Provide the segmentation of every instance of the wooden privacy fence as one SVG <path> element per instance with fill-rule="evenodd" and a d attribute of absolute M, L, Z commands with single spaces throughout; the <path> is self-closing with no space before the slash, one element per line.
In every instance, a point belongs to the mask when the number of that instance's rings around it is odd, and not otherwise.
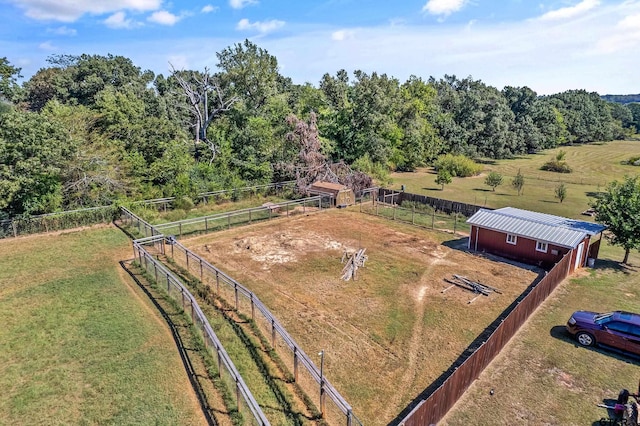
<path fill-rule="evenodd" d="M 206 284 L 219 296 L 231 303 L 237 311 L 249 316 L 255 323 L 265 336 L 269 336 L 271 345 L 284 361 L 293 373 L 293 378 L 308 395 L 313 395 L 320 404 L 320 409 L 324 417 L 349 426 L 362 425 L 360 421 L 353 413 L 352 407 L 348 403 L 321 372 L 311 359 L 289 334 L 277 319 L 254 293 L 192 251 L 187 248 L 177 241 L 165 241 L 170 248 L 166 254 L 199 278 L 201 282 Z M 327 395 L 333 404 L 326 406 L 326 400 Z"/>
<path fill-rule="evenodd" d="M 216 335 L 206 317 L 193 296 L 176 276 L 171 273 L 162 263 L 157 260 L 145 249 L 144 245 L 153 245 L 162 250 L 164 246 L 164 236 L 155 236 L 133 241 L 134 256 L 140 264 L 155 280 L 158 285 L 165 285 L 166 292 L 181 305 L 185 312 L 189 313 L 196 328 L 201 331 L 206 346 L 216 357 L 219 376 L 228 386 L 235 388 L 236 400 L 238 411 L 251 416 L 259 425 L 266 425 L 270 424 L 259 405 L 250 391 Z"/>
<path fill-rule="evenodd" d="M 485 341 L 466 358 L 460 365 L 453 369 L 449 375 L 432 393 L 418 403 L 412 410 L 399 424 L 403 426 L 419 426 L 436 424 L 456 402 L 471 384 L 516 333 L 520 327 L 536 309 L 568 275 L 571 264 L 571 252 L 569 252 L 540 281 L 531 285 L 515 303 L 511 305 L 501 317 L 500 323 Z"/>
<path fill-rule="evenodd" d="M 486 207 L 432 197 L 422 195 L 396 191 L 391 189 L 379 188 L 377 200 L 386 204 L 396 204 L 400 205 L 406 201 L 428 205 L 438 211 L 449 214 L 456 213 L 460 213 L 466 217 L 470 217 L 481 209 L 487 209 Z"/>

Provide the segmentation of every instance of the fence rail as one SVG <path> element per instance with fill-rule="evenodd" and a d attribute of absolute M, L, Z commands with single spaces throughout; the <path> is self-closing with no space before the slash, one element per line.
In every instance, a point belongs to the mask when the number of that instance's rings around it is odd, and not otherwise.
<path fill-rule="evenodd" d="M 266 426 L 270 424 L 259 405 L 250 391 L 216 335 L 206 317 L 193 296 L 176 276 L 167 269 L 161 262 L 156 259 L 143 246 L 151 244 L 163 251 L 165 238 L 161 234 L 140 240 L 134 240 L 133 245 L 135 257 L 143 268 L 155 278 L 156 283 L 160 285 L 162 281 L 166 282 L 166 292 L 181 305 L 185 312 L 190 312 L 192 321 L 202 333 L 206 347 L 213 350 L 217 359 L 220 378 L 227 374 L 227 382 L 235 383 L 237 410 L 242 411 L 243 407 L 247 407 L 257 424 Z"/>
<path fill-rule="evenodd" d="M 292 368 L 294 379 L 307 393 L 315 393 L 317 388 L 319 393 L 320 409 L 323 414 L 331 411 L 331 407 L 325 407 L 326 395 L 344 417 L 347 425 L 363 425 L 353 413 L 352 407 L 348 403 L 328 380 L 305 352 L 295 341 L 277 319 L 255 294 L 241 284 L 177 241 L 168 241 L 170 248 L 166 254 L 172 257 L 176 262 L 200 278 L 200 281 L 210 286 L 215 293 L 226 300 L 231 301 L 237 311 L 247 314 L 258 326 L 265 335 L 271 337 L 271 345 L 275 350 L 289 356 L 281 358 L 289 361 Z M 318 386 L 309 388 L 309 378 Z"/>
<path fill-rule="evenodd" d="M 466 235 L 467 228 L 464 215 L 458 213 L 448 214 L 436 214 L 436 210 L 429 211 L 413 208 L 405 208 L 392 204 L 388 204 L 379 202 L 375 202 L 375 198 L 362 198 L 360 202 L 360 212 L 369 214 L 426 228 L 454 234 L 455 235 Z"/>
<path fill-rule="evenodd" d="M 223 199 L 236 199 L 259 193 L 265 194 L 272 193 L 277 193 L 287 188 L 292 189 L 296 186 L 296 181 L 286 181 L 275 183 L 249 186 L 245 187 L 214 191 L 199 193 L 195 198 L 195 202 L 207 204 L 212 199 L 218 200 Z M 132 203 L 132 205 L 136 205 L 157 206 L 165 209 L 176 201 L 177 197 L 165 197 L 155 199 L 143 200 Z"/>
<path fill-rule="evenodd" d="M 436 424 L 441 419 L 485 368 L 502 349 L 535 310 L 568 275 L 571 264 L 571 252 L 568 252 L 542 280 L 531 285 L 516 302 L 509 307 L 494 323 L 499 323 L 486 340 L 458 365 L 454 365 L 446 374 L 441 383 L 432 393 L 417 403 L 406 417 L 398 424 L 402 426 L 416 426 Z"/>
<path fill-rule="evenodd" d="M 101 223 L 108 223 L 112 221 L 114 214 L 118 213 L 118 208 L 114 206 L 100 206 L 91 208 L 71 210 L 60 212 L 24 217 L 17 217 L 10 219 L 0 220 L 0 238 L 15 237 L 45 232 L 57 231 Z"/>
<path fill-rule="evenodd" d="M 449 214 L 459 213 L 467 217 L 471 216 L 481 209 L 487 209 L 487 207 L 443 199 L 417 194 L 408 193 L 403 191 L 398 191 L 390 189 L 380 188 L 378 192 L 378 201 L 388 204 L 393 204 L 400 205 L 405 202 L 411 202 L 428 205 L 437 211 Z"/>
<path fill-rule="evenodd" d="M 284 215 L 288 217 L 298 214 L 305 214 L 314 211 L 313 209 L 322 210 L 330 206 L 331 201 L 329 197 L 316 196 L 297 200 L 269 204 L 268 206 L 264 206 L 232 211 L 206 216 L 155 225 L 144 231 L 149 233 L 154 232 L 181 237 L 189 234 L 214 231 L 222 229 L 228 229 L 233 226 L 265 220 L 269 220 Z M 296 210 L 297 207 L 301 207 L 301 211 Z"/>
<path fill-rule="evenodd" d="M 134 241 L 134 254 L 139 258 L 141 246 L 151 244 L 158 246 L 158 251 L 173 258 L 178 264 L 185 266 L 187 270 L 199 276 L 202 283 L 215 287 L 216 294 L 226 300 L 233 300 L 237 311 L 248 311 L 251 317 L 266 336 L 271 336 L 271 345 L 277 351 L 282 345 L 289 350 L 291 358 L 294 379 L 307 393 L 313 393 L 314 389 L 308 387 L 309 380 L 317 384 L 321 413 L 331 412 L 331 407 L 325 407 L 326 395 L 334 403 L 333 407 L 339 411 L 346 420 L 347 426 L 362 426 L 362 422 L 354 414 L 352 408 L 348 403 L 327 379 L 304 351 L 289 334 L 276 318 L 255 294 L 226 274 L 187 248 L 172 237 L 165 237 L 157 228 L 143 220 L 127 209 L 122 207 L 122 220 L 145 234 L 145 237 Z M 145 269 L 150 261 L 158 263 L 166 270 L 164 266 L 152 257 L 143 256 L 140 260 L 145 262 Z M 305 200 L 317 201 L 321 202 L 326 197 L 316 196 Z M 154 266 L 154 275 L 158 277 L 157 266 Z M 292 204 L 297 202 L 288 202 L 282 204 Z M 181 287 L 188 292 L 180 283 L 176 280 Z M 261 315 L 256 315 L 256 309 Z M 170 249 L 166 250 L 167 244 Z M 180 252 L 177 256 L 176 251 Z"/>

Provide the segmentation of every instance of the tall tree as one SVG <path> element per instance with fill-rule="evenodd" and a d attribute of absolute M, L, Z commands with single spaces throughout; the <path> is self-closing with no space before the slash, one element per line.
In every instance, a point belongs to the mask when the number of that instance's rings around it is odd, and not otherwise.
<path fill-rule="evenodd" d="M 64 167 L 67 159 L 77 148 L 70 143 L 68 133 L 57 121 L 30 112 L 10 111 L 0 115 L 0 209 L 11 215 L 44 213 L 53 211 L 62 205 L 61 182 L 61 171 Z"/>
<path fill-rule="evenodd" d="M 17 79 L 21 77 L 20 73 L 21 69 L 10 64 L 6 57 L 0 57 L 0 101 L 13 102 L 17 99 L 20 89 L 19 85 L 17 83 Z"/>
<path fill-rule="evenodd" d="M 630 177 L 626 176 L 622 182 L 614 181 L 609 184 L 605 192 L 601 194 L 592 206 L 596 213 L 595 219 L 608 227 L 608 231 L 603 235 L 614 245 L 621 246 L 626 251 L 622 263 L 627 265 L 630 251 L 634 249 L 640 249 L 640 176 Z"/>
<path fill-rule="evenodd" d="M 211 75 L 209 70 L 206 66 L 203 73 L 187 72 L 178 72 L 172 66 L 172 76 L 178 83 L 187 102 L 188 108 L 192 118 L 191 125 L 194 129 L 196 154 L 200 142 L 206 143 L 210 151 L 209 165 L 213 162 L 220 149 L 215 140 L 210 140 L 207 136 L 207 131 L 212 121 L 223 113 L 230 110 L 231 106 L 239 99 L 235 96 L 231 97 L 226 96 L 219 84 L 216 76 Z"/>

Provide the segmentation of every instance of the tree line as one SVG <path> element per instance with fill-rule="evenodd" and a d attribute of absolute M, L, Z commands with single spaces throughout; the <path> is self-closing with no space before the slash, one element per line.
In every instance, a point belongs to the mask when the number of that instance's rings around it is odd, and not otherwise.
<path fill-rule="evenodd" d="M 475 158 L 501 159 L 563 145 L 624 138 L 638 129 L 640 122 L 640 104 L 625 105 L 604 101 L 598 94 L 576 89 L 541 97 L 529 87 L 506 87 L 501 91 L 478 80 L 447 75 L 426 80 L 413 76 L 403 82 L 386 74 L 340 71 L 325 74 L 317 85 L 296 83 L 280 73 L 276 57 L 246 39 L 217 53 L 216 70 L 172 70 L 167 76 L 139 68 L 127 57 L 112 55 L 58 55 L 48 58 L 48 65 L 20 84 L 20 70 L 4 58 L 0 58 L 0 218 L 105 204 L 117 199 L 192 196 L 198 192 L 298 178 L 312 167 L 337 175 L 350 168 L 380 178 L 391 170 L 408 171 L 434 163 L 442 154 L 453 153 Z"/>

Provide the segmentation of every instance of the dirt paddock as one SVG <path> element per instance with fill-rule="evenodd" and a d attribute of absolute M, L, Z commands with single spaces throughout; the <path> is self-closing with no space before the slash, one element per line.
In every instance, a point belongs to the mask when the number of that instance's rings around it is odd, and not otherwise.
<path fill-rule="evenodd" d="M 538 272 L 506 263 L 492 261 L 466 251 L 466 239 L 422 229 L 351 211 L 334 209 L 325 212 L 263 223 L 183 240 L 184 244 L 249 288 L 265 303 L 309 355 L 325 350 L 325 371 L 329 379 L 351 404 L 356 415 L 367 424 L 387 424 L 414 398 L 438 377 L 486 327 L 537 277 Z M 445 282 L 454 273 L 499 289 L 503 293 L 480 296 Z M 357 270 L 356 281 L 341 280 L 344 252 L 351 253 L 365 247 L 367 258 L 364 267 Z"/>

